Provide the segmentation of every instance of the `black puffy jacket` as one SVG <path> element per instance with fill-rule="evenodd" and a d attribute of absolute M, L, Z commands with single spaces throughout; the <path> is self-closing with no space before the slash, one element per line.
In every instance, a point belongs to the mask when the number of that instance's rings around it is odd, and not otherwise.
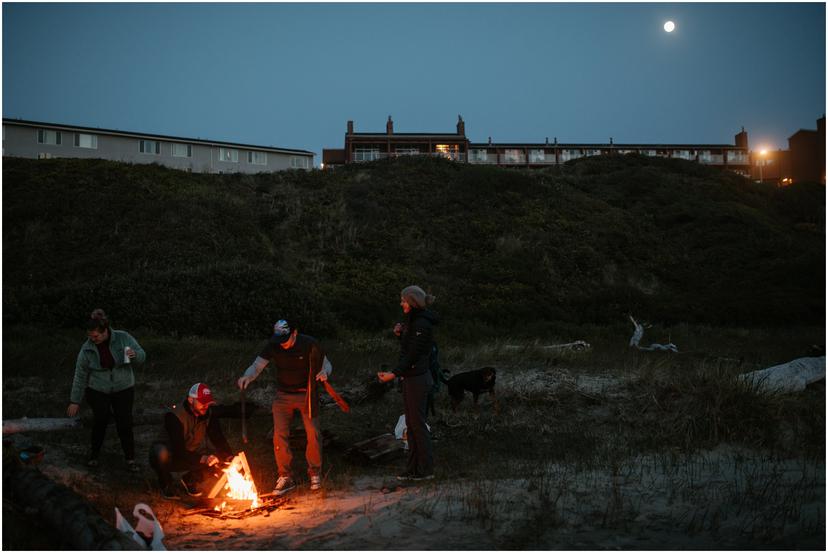
<path fill-rule="evenodd" d="M 433 326 L 438 324 L 439 318 L 437 314 L 427 309 L 412 309 L 408 314 L 401 338 L 401 348 L 399 362 L 393 371 L 395 375 L 405 377 L 413 377 L 429 371 L 429 358 L 433 341 Z"/>

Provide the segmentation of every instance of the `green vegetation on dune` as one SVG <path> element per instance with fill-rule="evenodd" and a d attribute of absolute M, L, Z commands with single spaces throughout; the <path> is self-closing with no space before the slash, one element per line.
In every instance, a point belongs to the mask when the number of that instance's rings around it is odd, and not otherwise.
<path fill-rule="evenodd" d="M 299 320 L 309 332 L 330 336 L 343 328 L 372 331 L 386 326 L 398 316 L 397 293 L 406 284 L 419 283 L 439 297 L 439 310 L 456 336 L 474 338 L 508 329 L 524 332 L 553 328 L 557 324 L 601 324 L 621 321 L 628 310 L 668 324 L 678 321 L 722 325 L 825 324 L 825 188 L 806 184 L 781 189 L 756 184 L 691 162 L 625 157 L 587 159 L 543 171 L 518 171 L 415 158 L 349 166 L 333 172 L 290 172 L 256 175 L 194 175 L 152 165 L 138 166 L 98 160 L 3 160 L 4 324 L 38 321 L 74 329 L 93 307 L 103 306 L 123 328 L 147 327 L 158 332 L 212 336 L 262 335 L 277 315 Z"/>

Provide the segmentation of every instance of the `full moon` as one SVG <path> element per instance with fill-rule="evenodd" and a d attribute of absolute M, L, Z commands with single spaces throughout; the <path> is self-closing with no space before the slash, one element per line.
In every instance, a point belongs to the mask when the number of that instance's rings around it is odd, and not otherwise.
<path fill-rule="evenodd" d="M 664 25 L 663 27 L 665 31 L 669 33 L 673 31 L 675 29 L 675 25 L 673 21 L 667 21 Z"/>

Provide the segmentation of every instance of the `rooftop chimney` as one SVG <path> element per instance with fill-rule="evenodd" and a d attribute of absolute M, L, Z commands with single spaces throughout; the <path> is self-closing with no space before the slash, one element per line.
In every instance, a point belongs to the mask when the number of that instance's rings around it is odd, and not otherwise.
<path fill-rule="evenodd" d="M 488 138 L 488 144 L 491 145 L 492 143 L 492 139 L 490 135 Z"/>
<path fill-rule="evenodd" d="M 548 137 L 545 137 L 545 145 L 548 145 L 549 143 Z"/>
<path fill-rule="evenodd" d="M 748 147 L 748 133 L 744 130 L 743 126 L 741 132 L 735 135 L 735 146 L 747 149 Z"/>
<path fill-rule="evenodd" d="M 347 122 L 347 134 L 353 134 L 354 130 L 353 120 L 350 120 L 348 121 Z"/>
<path fill-rule="evenodd" d="M 465 136 L 465 129 L 464 122 L 462 118 L 462 116 L 458 115 L 457 132 L 457 134 L 461 136 Z"/>
<path fill-rule="evenodd" d="M 392 135 L 393 133 L 393 123 L 391 115 L 389 115 L 388 118 L 386 126 L 386 131 L 388 135 Z"/>

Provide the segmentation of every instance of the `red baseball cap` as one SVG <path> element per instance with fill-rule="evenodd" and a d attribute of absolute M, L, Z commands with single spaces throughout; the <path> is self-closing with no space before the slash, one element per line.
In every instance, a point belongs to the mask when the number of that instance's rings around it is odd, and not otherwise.
<path fill-rule="evenodd" d="M 216 402 L 210 389 L 205 383 L 196 383 L 189 389 L 188 397 L 198 400 L 201 403 L 207 405 L 212 405 Z"/>

